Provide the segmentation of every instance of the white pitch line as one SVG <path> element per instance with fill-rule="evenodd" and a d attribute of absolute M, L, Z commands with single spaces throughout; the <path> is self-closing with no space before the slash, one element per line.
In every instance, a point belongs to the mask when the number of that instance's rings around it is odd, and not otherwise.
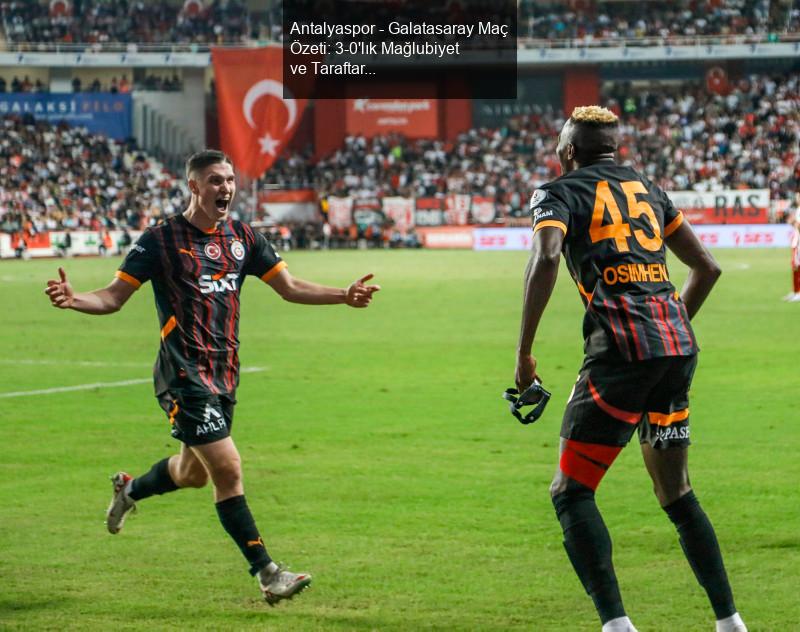
<path fill-rule="evenodd" d="M 0 393 L 0 398 L 8 398 L 51 394 L 76 391 L 106 388 L 115 388 L 152 382 L 152 378 L 141 378 L 112 382 L 101 382 L 36 390 Z M 265 367 L 248 367 L 241 370 L 240 373 L 251 373 L 265 371 Z"/>
<path fill-rule="evenodd" d="M 75 361 L 47 360 L 25 359 L 0 359 L 0 364 L 7 365 L 23 365 L 46 366 L 66 366 L 95 367 L 106 367 L 110 368 L 121 367 L 126 367 L 141 368 L 152 367 L 153 363 L 116 362 L 98 361 Z"/>

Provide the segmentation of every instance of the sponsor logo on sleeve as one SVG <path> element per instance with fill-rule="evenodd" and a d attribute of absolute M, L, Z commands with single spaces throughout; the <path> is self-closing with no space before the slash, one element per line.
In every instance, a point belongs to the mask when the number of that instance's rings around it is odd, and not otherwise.
<path fill-rule="evenodd" d="M 538 189 L 533 192 L 530 201 L 530 207 L 531 211 L 537 207 L 547 199 L 548 195 L 547 191 L 542 189 Z"/>

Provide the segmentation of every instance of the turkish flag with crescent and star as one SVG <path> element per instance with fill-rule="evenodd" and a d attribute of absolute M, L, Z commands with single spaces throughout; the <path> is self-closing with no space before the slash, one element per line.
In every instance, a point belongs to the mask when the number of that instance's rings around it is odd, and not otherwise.
<path fill-rule="evenodd" d="M 233 161 L 236 169 L 254 178 L 260 177 L 271 167 L 293 135 L 301 118 L 307 103 L 307 99 L 296 99 L 284 92 L 282 73 L 283 51 L 281 47 L 267 47 L 242 49 L 212 48 L 212 55 L 215 77 L 221 148 Z"/>

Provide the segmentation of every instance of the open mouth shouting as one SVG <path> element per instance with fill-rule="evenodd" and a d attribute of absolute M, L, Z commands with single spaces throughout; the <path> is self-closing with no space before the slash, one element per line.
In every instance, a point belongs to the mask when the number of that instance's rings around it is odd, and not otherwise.
<path fill-rule="evenodd" d="M 227 211 L 231 201 L 231 197 L 226 196 L 215 199 L 215 204 L 216 208 L 221 212 Z"/>

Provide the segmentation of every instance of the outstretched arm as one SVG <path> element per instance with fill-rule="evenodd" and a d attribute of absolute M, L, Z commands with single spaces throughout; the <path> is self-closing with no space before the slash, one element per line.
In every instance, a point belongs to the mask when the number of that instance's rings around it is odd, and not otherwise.
<path fill-rule="evenodd" d="M 116 278 L 110 284 L 104 288 L 85 293 L 75 293 L 69 281 L 63 268 L 59 268 L 59 280 L 48 280 L 45 293 L 49 296 L 52 306 L 63 309 L 72 309 L 84 313 L 96 315 L 101 315 L 113 313 L 119 310 L 136 290 L 131 284 Z"/>
<path fill-rule="evenodd" d="M 534 236 L 532 253 L 525 274 L 522 314 L 515 375 L 515 383 L 520 392 L 529 387 L 536 377 L 536 361 L 531 351 L 537 328 L 556 282 L 564 234 L 559 228 L 546 227 L 537 231 Z"/>
<path fill-rule="evenodd" d="M 667 246 L 680 260 L 691 269 L 681 292 L 681 298 L 685 305 L 689 318 L 693 318 L 698 311 L 721 274 L 721 269 L 707 248 L 702 244 L 685 220 L 666 240 Z"/>
<path fill-rule="evenodd" d="M 285 268 L 267 282 L 285 301 L 309 305 L 346 304 L 352 307 L 363 308 L 368 306 L 372 299 L 372 294 L 380 290 L 380 285 L 366 285 L 366 282 L 373 278 L 373 274 L 368 274 L 356 281 L 346 288 L 337 288 L 321 285 L 294 277 Z"/>

